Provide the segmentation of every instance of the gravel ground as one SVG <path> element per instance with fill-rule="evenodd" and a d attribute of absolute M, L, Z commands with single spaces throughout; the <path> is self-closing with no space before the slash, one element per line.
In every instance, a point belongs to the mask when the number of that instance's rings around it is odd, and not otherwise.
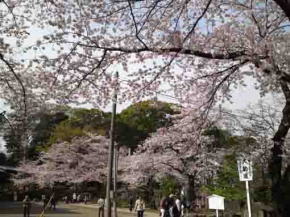
<path fill-rule="evenodd" d="M 73 204 L 57 204 L 57 208 L 54 212 L 54 210 L 50 210 L 46 211 L 44 216 L 47 217 L 98 217 L 98 209 L 95 205 Z M 23 208 L 22 209 L 22 204 L 18 202 L 0 202 L 0 217 L 21 217 L 23 216 L 22 212 Z M 136 213 L 132 212 L 131 214 L 127 209 L 118 209 L 118 217 L 136 217 Z M 40 214 L 42 210 L 41 206 L 37 204 L 33 204 L 30 217 L 38 217 Z M 145 211 L 144 217 L 158 217 L 158 214 L 153 212 L 147 212 Z"/>

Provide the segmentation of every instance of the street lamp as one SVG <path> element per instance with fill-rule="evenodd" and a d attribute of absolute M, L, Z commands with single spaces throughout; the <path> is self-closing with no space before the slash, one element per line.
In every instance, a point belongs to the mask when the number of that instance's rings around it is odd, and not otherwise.
<path fill-rule="evenodd" d="M 253 180 L 253 176 L 252 163 L 250 160 L 244 157 L 241 157 L 237 159 L 238 169 L 240 181 L 245 181 L 246 186 L 247 198 L 248 216 L 251 217 L 251 209 L 250 198 L 249 189 L 249 185 L 248 181 L 252 181 Z"/>
<path fill-rule="evenodd" d="M 114 145 L 115 125 L 116 106 L 117 96 L 117 87 L 115 87 L 113 95 L 112 103 L 112 113 L 111 120 L 110 139 L 109 151 L 108 168 L 107 182 L 106 191 L 106 203 L 107 207 L 106 212 L 106 217 L 111 217 L 111 199 L 114 199 L 114 192 L 110 189 L 112 189 L 112 176 L 113 172 L 114 156 Z M 118 72 L 116 72 L 115 76 L 116 82 L 118 79 Z M 115 171 L 116 173 L 116 169 L 115 167 Z M 115 210 L 114 210 L 115 212 L 117 211 Z"/>

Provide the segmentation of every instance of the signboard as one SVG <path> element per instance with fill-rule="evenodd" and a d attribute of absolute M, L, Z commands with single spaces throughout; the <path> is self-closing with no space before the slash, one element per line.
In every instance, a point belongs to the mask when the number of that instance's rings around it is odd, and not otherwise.
<path fill-rule="evenodd" d="M 224 210 L 224 197 L 217 195 L 213 194 L 213 195 L 208 196 L 209 209 L 220 210 Z"/>
<path fill-rule="evenodd" d="M 238 169 L 240 181 L 251 181 L 253 180 L 253 176 L 252 163 L 250 160 L 243 158 L 242 159 L 238 159 L 237 164 L 238 162 Z"/>

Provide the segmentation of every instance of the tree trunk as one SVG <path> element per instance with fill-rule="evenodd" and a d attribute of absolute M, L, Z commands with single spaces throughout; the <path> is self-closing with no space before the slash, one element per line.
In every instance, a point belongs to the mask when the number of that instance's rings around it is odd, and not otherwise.
<path fill-rule="evenodd" d="M 274 204 L 274 209 L 275 207 L 277 217 L 288 217 L 290 216 L 287 212 L 287 207 L 289 206 L 288 201 L 284 200 L 282 195 L 286 193 L 285 191 L 286 189 L 282 187 L 283 180 L 282 179 L 282 162 L 283 146 L 285 141 L 285 137 L 286 137 L 289 130 L 290 120 L 290 90 L 286 82 L 281 81 L 281 87 L 283 92 L 286 100 L 286 103 L 283 110 L 282 117 L 279 127 L 273 138 L 274 145 L 272 149 L 272 156 L 271 160 L 269 164 L 269 169 L 272 182 L 272 200 Z"/>
<path fill-rule="evenodd" d="M 288 18 L 290 22 L 290 0 L 274 0 L 280 7 L 284 12 Z"/>
<path fill-rule="evenodd" d="M 187 204 L 186 205 L 191 207 L 189 208 L 195 208 L 191 206 L 193 205 L 193 201 L 195 200 L 195 176 L 188 176 L 187 187 L 186 185 L 185 194 L 185 199 Z"/>

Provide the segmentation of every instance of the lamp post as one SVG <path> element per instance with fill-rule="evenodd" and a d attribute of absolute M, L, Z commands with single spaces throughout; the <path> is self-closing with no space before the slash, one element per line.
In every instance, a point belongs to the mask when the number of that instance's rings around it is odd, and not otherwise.
<path fill-rule="evenodd" d="M 252 166 L 252 162 L 246 158 L 242 157 L 244 158 L 240 158 L 237 160 L 238 168 L 239 175 L 240 181 L 245 181 L 246 187 L 247 199 L 248 217 L 251 217 L 251 208 L 250 197 L 249 188 L 249 184 L 248 182 L 253 180 L 253 173 Z"/>
<path fill-rule="evenodd" d="M 117 183 L 117 178 L 118 162 L 119 148 L 117 144 L 114 145 L 114 149 L 113 170 L 114 168 L 113 173 L 114 171 L 113 186 L 114 197 L 113 200 L 113 217 L 117 217 L 117 203 L 116 199 Z"/>
<path fill-rule="evenodd" d="M 114 139 L 115 131 L 114 133 L 115 127 L 115 120 L 116 110 L 117 92 L 117 88 L 115 87 L 113 95 L 112 103 L 112 113 L 111 120 L 110 139 L 109 151 L 108 168 L 107 182 L 106 191 L 106 208 L 107 206 L 106 213 L 106 217 L 111 217 L 111 199 L 114 199 L 114 195 L 112 189 L 112 177 L 113 173 L 114 155 Z M 118 78 L 118 72 L 116 72 L 115 77 L 116 81 Z"/>

